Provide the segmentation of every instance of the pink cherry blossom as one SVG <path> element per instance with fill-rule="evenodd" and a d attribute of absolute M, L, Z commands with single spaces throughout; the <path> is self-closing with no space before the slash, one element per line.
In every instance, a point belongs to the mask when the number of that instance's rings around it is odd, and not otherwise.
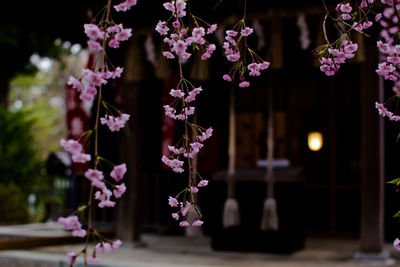
<path fill-rule="evenodd" d="M 122 244 L 122 241 L 118 239 L 118 240 L 113 241 L 111 244 L 111 246 L 112 252 L 116 252 Z"/>
<path fill-rule="evenodd" d="M 62 225 L 63 225 L 66 230 L 76 230 L 81 229 L 81 224 L 77 216 L 70 216 L 68 217 L 62 217 L 58 218 L 58 222 Z"/>
<path fill-rule="evenodd" d="M 86 154 L 82 153 L 83 154 L 76 154 L 72 155 L 71 160 L 72 158 L 72 162 L 79 163 L 85 163 L 90 161 L 91 160 L 91 156 L 90 154 Z"/>
<path fill-rule="evenodd" d="M 177 207 L 178 206 L 178 202 L 176 198 L 169 197 L 168 202 L 169 202 L 169 206 L 173 207 Z"/>
<path fill-rule="evenodd" d="M 86 234 L 86 230 L 81 229 L 77 229 L 77 230 L 72 231 L 72 236 L 74 237 L 78 237 L 82 238 L 86 236 L 87 232 Z"/>
<path fill-rule="evenodd" d="M 388 110 L 383 104 L 376 102 L 375 101 L 375 107 L 378 109 L 380 116 L 381 114 L 384 118 L 385 116 L 392 117 L 393 115 L 393 113 L 389 111 Z"/>
<path fill-rule="evenodd" d="M 176 57 L 172 54 L 172 53 L 168 51 L 164 51 L 163 53 L 163 57 L 164 56 L 169 59 L 172 59 Z"/>
<path fill-rule="evenodd" d="M 68 152 L 72 154 L 72 155 L 79 154 L 82 152 L 82 148 L 83 149 L 81 144 L 75 140 L 71 139 L 67 140 L 61 139 L 60 141 L 60 145 Z"/>
<path fill-rule="evenodd" d="M 214 32 L 217 28 L 217 24 L 214 24 L 210 25 L 210 26 L 207 30 L 207 34 L 210 34 Z"/>
<path fill-rule="evenodd" d="M 174 220 L 179 220 L 179 214 L 177 213 L 172 213 L 171 216 L 172 214 L 172 218 L 176 219 Z"/>
<path fill-rule="evenodd" d="M 128 40 L 132 35 L 132 29 L 128 28 L 124 29 L 121 30 L 121 31 L 116 34 L 114 38 L 118 41 L 119 41 L 119 42 Z"/>
<path fill-rule="evenodd" d="M 350 15 L 346 13 L 347 14 L 342 14 L 341 17 L 343 20 L 350 20 L 352 18 L 351 15 Z"/>
<path fill-rule="evenodd" d="M 198 220 L 197 220 L 193 222 L 192 225 L 193 226 L 202 226 L 203 222 L 204 221 Z"/>
<path fill-rule="evenodd" d="M 87 42 L 89 49 L 93 50 L 94 51 L 102 51 L 103 49 L 103 48 L 100 44 L 99 42 L 92 40 L 88 40 Z"/>
<path fill-rule="evenodd" d="M 124 12 L 128 10 L 127 6 L 125 2 L 123 2 L 117 5 L 114 5 L 114 7 L 117 12 L 122 12 L 120 11 Z"/>
<path fill-rule="evenodd" d="M 91 264 L 96 264 L 100 263 L 100 260 L 97 258 L 93 256 L 89 257 L 88 256 L 87 262 Z"/>
<path fill-rule="evenodd" d="M 244 88 L 250 86 L 250 83 L 247 81 L 243 81 L 239 83 L 239 87 Z"/>
<path fill-rule="evenodd" d="M 347 4 L 343 4 L 340 6 L 340 10 L 345 13 L 350 13 L 352 10 L 352 8 L 348 2 Z"/>
<path fill-rule="evenodd" d="M 95 199 L 100 201 L 104 201 L 109 200 L 112 195 L 112 192 L 106 188 L 102 188 L 104 189 L 101 189 L 101 191 L 97 191 L 95 194 Z"/>
<path fill-rule="evenodd" d="M 198 187 L 204 187 L 208 185 L 208 180 L 202 180 L 198 183 Z"/>
<path fill-rule="evenodd" d="M 259 65 L 261 70 L 264 70 L 268 68 L 270 64 L 270 62 L 266 61 L 264 61 L 260 64 Z"/>
<path fill-rule="evenodd" d="M 77 256 L 75 252 L 73 251 L 71 251 L 67 253 L 67 259 L 68 263 L 72 266 L 76 263 L 76 258 Z"/>
<path fill-rule="evenodd" d="M 191 186 L 190 188 L 190 192 L 194 193 L 198 193 L 199 189 L 196 187 Z"/>
<path fill-rule="evenodd" d="M 182 227 L 188 227 L 189 225 L 189 224 L 186 220 L 179 223 L 181 224 L 178 224 Z"/>
<path fill-rule="evenodd" d="M 394 115 L 390 117 L 390 120 L 393 121 L 400 121 L 400 116 L 398 115 Z"/>
<path fill-rule="evenodd" d="M 173 22 L 172 25 L 174 28 L 179 28 L 181 24 L 180 24 L 179 20 L 177 20 Z"/>
<path fill-rule="evenodd" d="M 84 173 L 85 177 L 86 177 L 90 180 L 102 180 L 104 177 L 103 172 L 102 172 L 98 170 L 93 169 L 89 169 Z"/>
<path fill-rule="evenodd" d="M 124 162 L 123 164 L 122 164 L 115 166 L 114 167 L 110 174 L 111 177 L 117 182 L 118 182 L 122 179 L 125 174 L 127 170 L 126 165 Z"/>
<path fill-rule="evenodd" d="M 104 125 L 105 124 L 107 125 L 110 130 L 110 131 L 115 132 L 113 131 L 118 131 L 122 128 L 124 128 L 127 121 L 129 120 L 130 116 L 131 115 L 121 113 L 119 117 L 115 117 L 110 115 L 106 115 L 105 117 L 100 119 L 100 123 Z"/>
<path fill-rule="evenodd" d="M 91 94 L 86 93 L 82 93 L 79 98 L 84 101 L 91 102 L 94 100 L 94 96 Z"/>
<path fill-rule="evenodd" d="M 114 48 L 119 48 L 120 42 L 118 41 L 114 38 L 110 40 L 108 44 L 109 47 Z"/>
<path fill-rule="evenodd" d="M 186 204 L 181 203 L 181 211 L 183 217 L 184 215 L 184 218 L 187 214 L 191 206 L 189 202 L 184 203 Z"/>
<path fill-rule="evenodd" d="M 97 25 L 93 24 L 84 24 L 84 30 L 86 35 L 91 39 L 95 40 L 100 39 L 104 39 L 105 34 L 104 33 Z"/>
<path fill-rule="evenodd" d="M 171 89 L 170 91 L 170 95 L 174 97 L 179 98 L 183 97 L 185 95 L 182 91 L 178 89 L 179 90 Z"/>
<path fill-rule="evenodd" d="M 174 12 L 175 12 L 175 7 L 172 3 L 168 2 L 167 2 L 163 4 L 164 8 L 169 11 Z"/>
<path fill-rule="evenodd" d="M 133 6 L 137 4 L 137 0 L 126 0 L 125 2 L 121 2 L 119 5 L 115 5 L 114 7 L 117 12 L 121 12 L 120 11 L 124 12 L 128 10 Z"/>
<path fill-rule="evenodd" d="M 110 243 L 106 242 L 99 242 L 101 243 L 97 243 L 95 247 L 95 250 L 97 254 L 101 254 L 106 252 L 110 252 L 112 251 L 112 247 Z"/>
<path fill-rule="evenodd" d="M 91 182 L 91 184 L 92 186 L 101 190 L 105 190 L 106 188 L 106 187 L 105 183 L 100 180 L 94 179 Z"/>
<path fill-rule="evenodd" d="M 116 203 L 116 202 L 109 200 L 105 200 L 100 202 L 99 201 L 98 207 L 102 208 L 107 207 L 114 207 Z"/>
<path fill-rule="evenodd" d="M 224 75 L 223 76 L 223 80 L 230 82 L 232 81 L 232 79 L 230 75 L 226 74 Z"/>
<path fill-rule="evenodd" d="M 83 85 L 76 79 L 72 76 L 71 75 L 68 79 L 67 84 L 71 86 L 79 92 L 83 91 Z"/>
<path fill-rule="evenodd" d="M 166 22 L 164 21 L 159 21 L 157 25 L 156 26 L 156 31 L 160 33 L 162 35 L 166 35 L 168 33 L 169 29 L 166 25 Z"/>
<path fill-rule="evenodd" d="M 117 185 L 113 191 L 114 195 L 116 198 L 120 198 L 125 192 L 126 191 L 126 187 L 124 183 L 120 184 L 122 185 Z"/>
<path fill-rule="evenodd" d="M 228 36 L 233 37 L 237 36 L 238 32 L 233 30 L 230 30 L 226 31 L 226 33 Z"/>
<path fill-rule="evenodd" d="M 247 27 L 241 30 L 241 35 L 244 36 L 248 36 L 253 33 L 253 29 L 249 27 Z"/>

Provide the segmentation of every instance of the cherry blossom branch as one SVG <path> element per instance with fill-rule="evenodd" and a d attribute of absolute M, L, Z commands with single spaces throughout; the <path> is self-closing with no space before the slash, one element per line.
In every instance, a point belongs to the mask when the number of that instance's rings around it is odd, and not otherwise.
<path fill-rule="evenodd" d="M 178 59 L 179 75 L 179 81 L 175 89 L 170 89 L 170 95 L 175 98 L 171 105 L 164 105 L 165 115 L 170 118 L 184 123 L 184 132 L 182 138 L 173 146 L 168 146 L 169 154 L 162 155 L 162 162 L 169 167 L 176 173 L 183 173 L 187 171 L 188 183 L 187 187 L 182 190 L 174 197 L 169 197 L 168 202 L 171 207 L 178 208 L 178 212 L 172 213 L 172 217 L 177 221 L 181 220 L 179 224 L 181 227 L 194 226 L 200 226 L 203 224 L 202 215 L 197 206 L 194 195 L 198 192 L 200 188 L 208 185 L 208 180 L 203 179 L 196 169 L 196 167 L 192 160 L 199 152 L 203 146 L 202 142 L 211 137 L 212 133 L 212 128 L 205 129 L 198 125 L 190 121 L 189 117 L 194 116 L 196 107 L 191 103 L 195 103 L 196 97 L 203 89 L 195 86 L 188 80 L 184 77 L 183 68 L 183 61 L 189 60 L 192 54 L 187 51 L 189 47 L 203 52 L 201 59 L 205 60 L 211 57 L 215 49 L 215 45 L 208 42 L 206 35 L 211 34 L 216 30 L 217 24 L 211 25 L 204 20 L 192 14 L 190 8 L 190 3 L 183 0 L 170 1 L 163 4 L 164 8 L 173 14 L 167 21 L 159 21 L 155 30 L 163 36 L 167 36 L 163 40 L 168 48 L 162 55 L 169 59 Z M 192 222 L 188 221 L 187 214 L 191 209 L 197 214 L 197 218 Z M 189 16 L 186 16 L 186 8 L 187 4 Z M 201 24 L 201 23 L 207 27 L 207 31 Z M 189 19 L 188 24 L 185 18 Z M 186 157 L 186 161 L 181 159 Z"/>
<path fill-rule="evenodd" d="M 125 164 L 115 165 L 110 161 L 100 156 L 98 151 L 99 143 L 99 123 L 106 126 L 112 131 L 118 131 L 124 127 L 129 118 L 129 114 L 124 114 L 103 100 L 102 96 L 103 86 L 113 79 L 120 78 L 124 68 L 112 66 L 105 50 L 118 48 L 120 42 L 128 40 L 131 36 L 131 29 L 124 28 L 122 24 L 116 24 L 111 17 L 111 6 L 112 0 L 107 0 L 107 4 L 101 11 L 101 18 L 97 24 L 92 23 L 84 25 L 85 34 L 90 38 L 87 43 L 90 51 L 96 55 L 96 64 L 90 69 L 86 68 L 82 70 L 82 78 L 69 77 L 67 84 L 80 93 L 80 99 L 91 103 L 97 94 L 95 121 L 93 129 L 83 136 L 94 133 L 94 153 L 93 158 L 88 154 L 83 153 L 83 147 L 79 140 L 61 140 L 60 144 L 71 154 L 72 162 L 77 163 L 87 163 L 93 159 L 93 169 L 88 169 L 83 175 L 91 182 L 89 196 L 86 205 L 81 205 L 73 215 L 59 218 L 59 222 L 68 230 L 72 230 L 72 235 L 77 237 L 86 238 L 84 248 L 77 254 L 73 251 L 68 253 L 68 261 L 71 267 L 75 264 L 78 257 L 82 254 L 85 267 L 90 263 L 99 263 L 98 254 L 111 251 L 116 251 L 122 243 L 120 240 L 111 241 L 100 234 L 93 226 L 93 204 L 95 200 L 99 201 L 98 208 L 114 207 L 116 202 L 111 200 L 111 197 L 120 198 L 127 189 L 124 183 L 118 184 L 127 171 Z M 126 11 L 136 4 L 137 0 L 127 0 L 113 7 L 117 12 Z M 109 175 L 114 181 L 110 182 L 100 168 L 100 161 L 104 161 L 113 169 Z M 82 229 L 79 219 L 75 214 L 83 214 L 87 211 L 87 230 Z M 88 250 L 90 236 L 97 242 L 90 257 Z M 101 106 L 105 109 L 106 117 L 100 118 Z M 116 112 L 119 116 L 112 116 Z"/>
<path fill-rule="evenodd" d="M 243 18 L 236 23 L 231 29 L 226 31 L 225 41 L 223 46 L 227 60 L 234 63 L 229 72 L 221 77 L 226 81 L 231 82 L 235 79 L 235 75 L 239 76 L 239 87 L 244 88 L 250 86 L 250 82 L 246 80 L 246 69 L 249 71 L 248 76 L 260 76 L 261 71 L 267 69 L 271 63 L 264 60 L 248 47 L 247 41 L 247 37 L 253 33 L 253 29 L 246 26 L 247 1 L 244 0 L 243 7 L 244 11 Z M 251 58 L 252 63 L 248 65 L 246 64 L 247 57 Z"/>

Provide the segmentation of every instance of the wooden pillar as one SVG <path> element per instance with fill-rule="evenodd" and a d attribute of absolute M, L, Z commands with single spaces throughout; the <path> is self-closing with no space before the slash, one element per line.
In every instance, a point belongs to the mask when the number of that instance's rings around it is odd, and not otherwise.
<path fill-rule="evenodd" d="M 141 117 L 139 116 L 140 112 L 140 86 L 136 84 L 130 83 L 125 85 L 122 95 L 122 99 L 123 112 L 131 114 L 131 117 L 126 126 L 122 131 L 121 141 L 122 159 L 127 165 L 127 173 L 125 177 L 125 182 L 127 189 L 119 204 L 117 224 L 117 236 L 124 241 L 132 242 L 133 246 L 141 246 L 145 245 L 141 241 L 141 216 L 142 196 L 141 192 L 142 188 L 142 180 L 143 174 L 141 166 L 141 159 L 140 154 L 142 148 L 141 143 L 142 138 L 140 128 L 140 123 Z"/>
<path fill-rule="evenodd" d="M 127 165 L 127 173 L 124 181 L 127 187 L 127 191 L 119 203 L 117 226 L 117 236 L 124 241 L 132 241 L 134 246 L 141 245 L 141 210 L 140 208 L 142 200 L 141 195 L 141 182 L 142 174 L 140 160 L 141 143 L 140 128 L 140 119 L 139 115 L 140 105 L 140 90 L 139 85 L 127 84 L 122 93 L 123 105 L 123 111 L 132 115 L 125 128 L 123 128 L 121 142 L 121 149 L 123 153 L 123 160 Z"/>
<path fill-rule="evenodd" d="M 142 119 L 146 118 L 141 103 L 143 102 L 141 88 L 142 81 L 145 76 L 143 65 L 144 60 L 139 37 L 130 41 L 125 53 L 125 68 L 123 76 L 124 80 L 124 85 L 120 93 L 122 111 L 131 115 L 126 127 L 122 128 L 121 148 L 123 160 L 127 166 L 127 173 L 125 179 L 127 190 L 119 205 L 117 223 L 117 234 L 120 239 L 124 241 L 129 241 L 135 247 L 146 245 L 141 242 L 141 228 L 142 222 L 141 213 L 143 200 L 142 195 L 142 185 L 143 175 L 142 164 L 143 160 L 141 154 L 143 147 L 142 143 L 143 139 L 143 131 L 141 128 Z"/>
<path fill-rule="evenodd" d="M 361 174 L 361 221 L 360 252 L 356 253 L 355 258 L 359 260 L 374 261 L 386 261 L 390 259 L 388 253 L 383 251 L 384 233 L 384 131 L 383 118 L 379 116 L 375 106 L 376 101 L 381 102 L 383 98 L 383 82 L 375 72 L 378 61 L 378 52 L 374 40 L 366 40 L 365 44 L 368 55 L 365 61 L 361 66 L 360 84 L 361 88 Z"/>

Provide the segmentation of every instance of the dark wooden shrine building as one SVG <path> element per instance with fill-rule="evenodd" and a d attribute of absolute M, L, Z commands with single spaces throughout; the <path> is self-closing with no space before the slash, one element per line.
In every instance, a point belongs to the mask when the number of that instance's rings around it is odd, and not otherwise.
<path fill-rule="evenodd" d="M 256 48 L 260 56 L 271 62 L 270 68 L 260 77 L 250 80 L 252 87 L 238 88 L 220 79 L 231 67 L 224 58 L 222 49 L 218 48 L 210 62 L 204 62 L 194 57 L 184 67 L 185 75 L 204 89 L 198 101 L 198 124 L 214 127 L 214 134 L 199 155 L 198 167 L 203 176 L 209 178 L 211 184 L 198 196 L 204 216 L 204 233 L 214 236 L 216 231 L 223 230 L 221 224 L 223 203 L 227 196 L 227 182 L 222 172 L 228 168 L 229 114 L 230 94 L 235 94 L 235 155 L 236 178 L 235 195 L 239 201 L 243 232 L 258 235 L 262 206 L 267 193 L 264 177 L 265 168 L 262 163 L 267 155 L 268 118 L 274 118 L 274 157 L 284 165 L 276 167 L 275 195 L 282 226 L 280 232 L 295 231 L 289 235 L 299 239 L 310 236 L 361 238 L 361 251 L 380 253 L 384 239 L 391 240 L 400 234 L 398 222 L 390 217 L 396 211 L 398 198 L 393 187 L 384 183 L 398 174 L 399 147 L 396 140 L 398 126 L 391 122 L 383 122 L 374 107 L 375 101 L 381 101 L 385 95 L 384 84 L 375 74 L 378 58 L 374 42 L 357 35 L 351 36 L 360 44 L 357 57 L 344 66 L 335 77 L 326 77 L 320 70 L 311 50 L 324 43 L 321 25 L 323 9 L 319 1 L 287 1 L 283 4 L 248 0 L 248 24 L 258 29 L 250 45 Z M 124 78 L 114 85 L 118 92 L 115 98 L 122 110 L 132 115 L 129 125 L 118 137 L 119 149 L 113 149 L 114 156 L 123 158 L 127 163 L 129 171 L 126 183 L 129 189 L 116 214 L 99 214 L 98 220 L 115 221 L 120 238 L 139 242 L 141 231 L 154 231 L 160 233 L 174 233 L 183 232 L 170 217 L 171 211 L 167 204 L 168 195 L 175 195 L 185 180 L 165 169 L 160 160 L 166 135 L 170 138 L 179 138 L 181 128 L 163 117 L 162 104 L 168 103 L 167 93 L 177 82 L 177 73 L 173 63 L 161 57 L 162 42 L 153 29 L 159 18 L 167 18 L 160 1 L 140 1 L 130 13 L 121 15 L 127 26 L 133 26 L 135 37 L 114 56 L 116 63 L 125 66 Z M 197 14 L 226 28 L 241 17 L 242 1 L 209 1 L 192 1 L 192 10 L 198 10 Z M 311 151 L 306 140 L 311 132 L 320 132 L 324 138 L 320 151 Z M 163 127 L 170 127 L 166 134 Z"/>

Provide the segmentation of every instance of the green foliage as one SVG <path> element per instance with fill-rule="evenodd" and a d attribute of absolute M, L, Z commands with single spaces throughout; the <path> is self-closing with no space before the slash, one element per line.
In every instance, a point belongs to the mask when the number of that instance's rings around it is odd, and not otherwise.
<path fill-rule="evenodd" d="M 28 204 L 26 196 L 19 187 L 11 183 L 9 184 L 0 184 L 0 202 L 4 204 L 0 206 L 0 225 L 9 224 L 20 224 L 28 222 L 29 216 L 28 208 Z"/>
<path fill-rule="evenodd" d="M 38 152 L 41 160 L 46 160 L 49 154 L 60 149 L 59 140 L 66 135 L 64 103 L 64 94 L 63 87 L 59 85 L 63 83 L 65 78 L 59 66 L 58 62 L 54 61 L 53 66 L 50 71 L 45 72 L 39 71 L 33 75 L 23 74 L 25 75 L 18 75 L 11 81 L 11 90 L 9 96 L 10 110 L 22 110 L 30 120 L 36 121 L 32 126 L 32 133 L 34 141 L 34 147 Z M 16 101 L 21 102 L 21 106 L 17 108 L 15 105 Z M 54 99 L 58 100 L 57 105 L 51 104 Z"/>
<path fill-rule="evenodd" d="M 43 163 L 39 160 L 37 152 L 32 145 L 34 140 L 31 131 L 34 121 L 26 119 L 27 115 L 23 112 L 12 112 L 0 107 L 0 184 L 14 184 L 20 187 L 23 193 L 28 194 L 38 189 L 42 189 L 43 185 L 42 184 L 47 182 L 45 179 L 45 174 L 43 170 Z"/>
<path fill-rule="evenodd" d="M 394 185 L 399 186 L 400 184 L 400 177 L 398 178 L 397 178 L 393 180 L 388 182 L 390 184 L 396 184 Z"/>

